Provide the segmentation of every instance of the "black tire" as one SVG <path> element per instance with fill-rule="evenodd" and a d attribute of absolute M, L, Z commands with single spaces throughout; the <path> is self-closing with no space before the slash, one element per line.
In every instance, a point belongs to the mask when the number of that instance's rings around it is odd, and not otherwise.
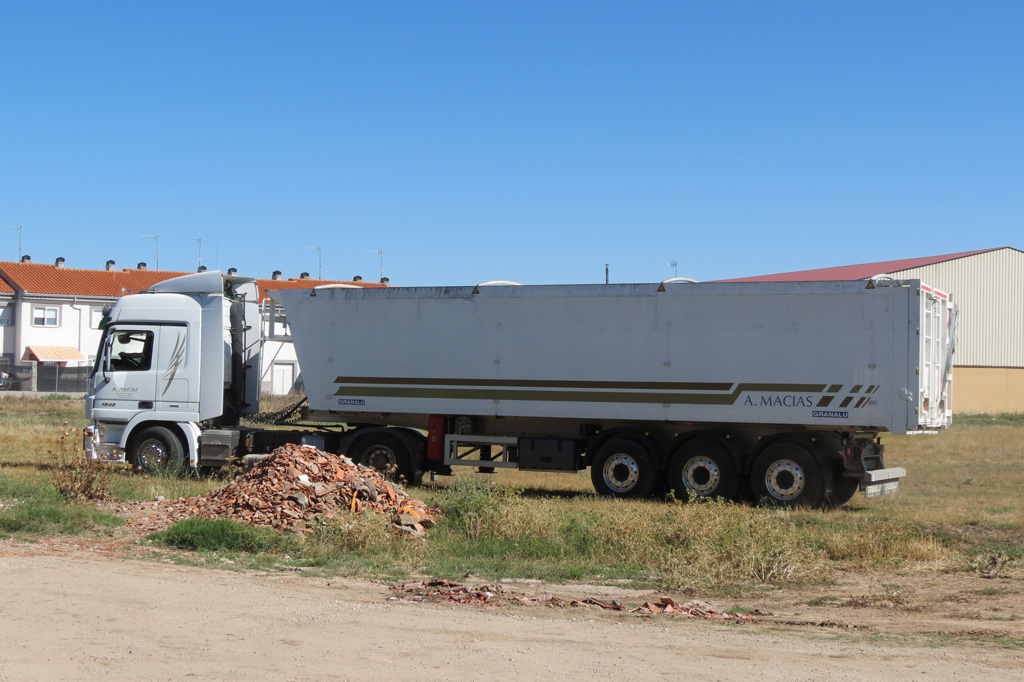
<path fill-rule="evenodd" d="M 160 426 L 153 426 L 145 429 L 132 439 L 129 455 L 130 461 L 138 467 L 143 473 L 151 475 L 155 474 L 171 476 L 178 476 L 185 470 L 186 460 L 184 448 L 180 440 L 170 429 Z"/>
<path fill-rule="evenodd" d="M 412 458 L 404 442 L 398 437 L 385 433 L 376 433 L 359 438 L 349 452 L 349 457 L 355 462 L 375 469 L 383 474 L 389 474 L 397 478 L 401 477 L 407 482 L 413 482 Z"/>
<path fill-rule="evenodd" d="M 704 438 L 696 438 L 684 444 L 672 457 L 668 471 L 668 484 L 676 498 L 685 501 L 693 495 L 700 497 L 717 498 L 736 500 L 739 495 L 740 480 L 733 458 L 723 446 L 712 440 Z"/>
<path fill-rule="evenodd" d="M 821 475 L 821 469 L 815 457 L 802 447 L 794 444 L 779 444 L 768 447 L 757 459 L 751 471 L 750 480 L 752 491 L 756 499 L 768 504 L 783 506 L 816 506 L 822 502 L 824 495 L 824 487 Z"/>
<path fill-rule="evenodd" d="M 598 449 L 591 465 L 591 475 L 593 486 L 598 494 L 622 498 L 636 498 L 648 496 L 653 489 L 657 480 L 657 475 L 652 458 L 641 444 L 631 440 L 619 438 L 611 440 Z"/>
<path fill-rule="evenodd" d="M 842 468 L 834 475 L 832 494 L 826 496 L 825 504 L 830 507 L 838 507 L 850 501 L 859 489 L 860 480 L 856 478 L 850 478 L 843 476 Z"/>

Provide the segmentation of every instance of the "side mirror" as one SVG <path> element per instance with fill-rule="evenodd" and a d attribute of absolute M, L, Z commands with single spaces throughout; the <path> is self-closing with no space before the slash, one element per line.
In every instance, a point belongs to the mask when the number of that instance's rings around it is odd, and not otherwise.
<path fill-rule="evenodd" d="M 112 336 L 108 335 L 102 352 L 101 363 L 101 369 L 104 382 L 109 383 L 111 382 L 111 378 L 108 373 L 110 360 L 110 352 L 113 342 Z"/>

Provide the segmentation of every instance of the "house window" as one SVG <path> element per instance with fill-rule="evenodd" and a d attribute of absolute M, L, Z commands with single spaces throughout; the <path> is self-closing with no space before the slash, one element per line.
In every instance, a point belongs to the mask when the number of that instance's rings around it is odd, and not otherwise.
<path fill-rule="evenodd" d="M 103 318 L 103 309 L 98 307 L 91 308 L 90 321 L 90 329 L 100 329 Z"/>
<path fill-rule="evenodd" d="M 13 326 L 13 305 L 9 304 L 0 309 L 0 326 Z"/>
<path fill-rule="evenodd" d="M 59 325 L 59 310 L 57 307 L 35 306 L 33 309 L 33 326 L 55 327 Z"/>

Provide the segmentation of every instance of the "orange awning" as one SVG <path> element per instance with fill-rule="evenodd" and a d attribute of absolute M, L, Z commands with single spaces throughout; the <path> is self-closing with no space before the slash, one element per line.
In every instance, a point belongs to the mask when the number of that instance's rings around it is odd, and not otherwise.
<path fill-rule="evenodd" d="M 23 360 L 29 361 L 48 362 L 57 362 L 81 361 L 86 360 L 76 348 L 69 346 L 47 346 L 36 345 L 26 347 Z"/>

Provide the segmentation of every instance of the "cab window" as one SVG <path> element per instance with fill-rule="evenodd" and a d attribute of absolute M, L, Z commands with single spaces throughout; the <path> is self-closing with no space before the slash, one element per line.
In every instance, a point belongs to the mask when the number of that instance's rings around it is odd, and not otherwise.
<path fill-rule="evenodd" d="M 150 369 L 152 361 L 153 341 L 153 332 L 147 331 L 128 331 L 117 330 L 112 333 L 110 345 L 110 371 L 145 371 Z"/>

